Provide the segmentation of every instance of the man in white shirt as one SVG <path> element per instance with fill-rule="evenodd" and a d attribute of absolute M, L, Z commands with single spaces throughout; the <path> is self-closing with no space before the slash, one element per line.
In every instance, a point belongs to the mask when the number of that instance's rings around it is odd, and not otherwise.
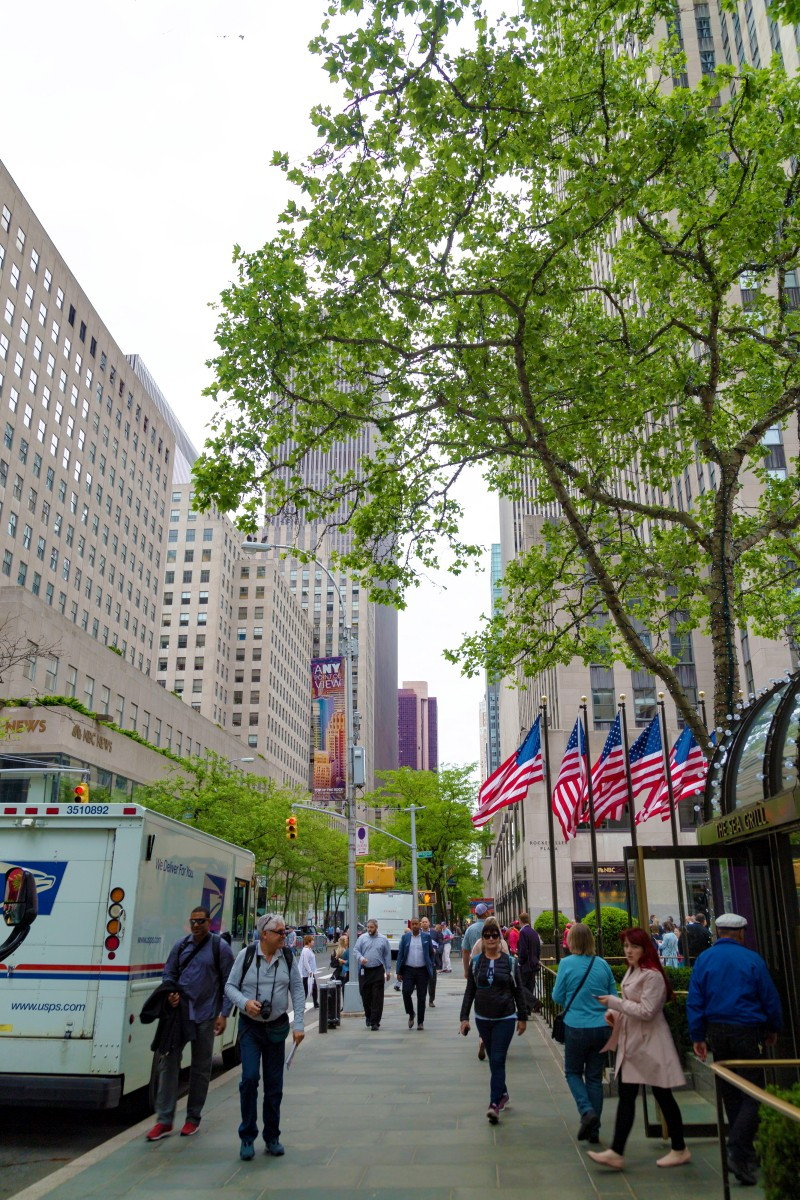
<path fill-rule="evenodd" d="M 402 993 L 405 1010 L 408 1015 L 408 1028 L 413 1029 L 415 1017 L 412 995 L 416 990 L 417 1000 L 417 1030 L 423 1030 L 428 986 L 429 980 L 435 973 L 431 935 L 421 931 L 419 918 L 414 917 L 409 923 L 409 929 L 402 936 L 398 952 L 396 972 L 398 981 L 402 982 Z"/>

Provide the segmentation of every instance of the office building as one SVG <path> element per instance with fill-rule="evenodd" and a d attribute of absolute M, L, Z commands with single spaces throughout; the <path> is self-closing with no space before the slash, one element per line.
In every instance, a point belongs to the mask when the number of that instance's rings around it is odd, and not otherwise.
<path fill-rule="evenodd" d="M 63 695 L 175 756 L 203 755 L 208 749 L 231 761 L 251 760 L 248 770 L 307 787 L 308 761 L 310 627 L 283 583 L 264 568 L 264 580 L 245 581 L 253 566 L 241 563 L 238 533 L 223 515 L 191 513 L 189 480 L 196 451 L 140 357 L 122 352 L 4 166 L 0 164 L 0 479 L 0 626 L 7 642 L 26 648 L 19 662 L 3 672 L 0 698 L 26 697 L 34 707 L 39 696 Z M 62 743 L 47 745 L 58 721 L 54 716 L 17 722 L 12 752 L 64 755 Z M 81 740 L 69 743 L 75 757 L 106 777 L 110 770 L 105 733 L 98 758 L 98 733 L 83 716 Z M 170 760 L 142 754 L 116 789 L 121 795 L 151 769 Z"/>
<path fill-rule="evenodd" d="M 343 530 L 307 522 L 285 514 L 266 519 L 259 538 L 275 546 L 297 546 L 314 555 L 333 576 L 333 580 L 315 562 L 301 563 L 275 549 L 258 558 L 270 557 L 284 574 L 291 592 L 312 624 L 312 658 L 332 658 L 344 653 L 340 633 L 344 626 L 351 628 L 354 644 L 353 679 L 353 704 L 357 717 L 357 741 L 366 748 L 366 792 L 376 787 L 375 771 L 395 769 L 398 764 L 396 701 L 397 679 L 397 613 L 394 608 L 371 602 L 357 580 L 332 562 L 332 554 L 348 550 L 351 535 Z M 331 472 L 358 471 L 362 460 L 374 453 L 375 431 L 367 427 L 346 441 L 337 444 L 327 451 L 308 452 L 298 469 L 310 488 L 323 488 Z"/>
<path fill-rule="evenodd" d="M 438 771 L 438 713 L 437 698 L 428 696 L 428 684 L 423 681 L 404 682 L 397 694 L 397 718 L 399 766 L 419 770 Z"/>

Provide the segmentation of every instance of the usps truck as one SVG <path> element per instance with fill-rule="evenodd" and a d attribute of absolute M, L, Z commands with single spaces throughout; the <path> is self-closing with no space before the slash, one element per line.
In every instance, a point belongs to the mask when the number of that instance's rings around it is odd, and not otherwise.
<path fill-rule="evenodd" d="M 393 959 L 397 957 L 400 939 L 407 928 L 412 915 L 412 892 L 395 891 L 369 894 L 368 917 L 377 920 L 379 932 L 388 938 Z"/>
<path fill-rule="evenodd" d="M 254 918 L 254 854 L 133 803 L 44 804 L 11 803 L 0 806 L 0 895 L 8 873 L 21 866 L 36 880 L 38 911 L 24 941 L 0 965 L 0 1103 L 36 1105 L 69 1104 L 110 1109 L 139 1088 L 154 1088 L 153 1025 L 143 1025 L 138 1018 L 144 1000 L 159 983 L 169 950 L 188 929 L 188 913 L 199 904 L 210 909 L 212 932 L 230 932 L 235 955 L 251 932 Z M 216 1046 L 229 1066 L 236 1062 L 236 1019 L 230 1019 Z"/>

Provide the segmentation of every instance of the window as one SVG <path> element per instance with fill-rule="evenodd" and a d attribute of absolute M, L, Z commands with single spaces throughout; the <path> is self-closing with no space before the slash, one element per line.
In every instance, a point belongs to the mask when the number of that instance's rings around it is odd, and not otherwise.
<path fill-rule="evenodd" d="M 66 695 L 74 698 L 76 694 L 77 679 L 78 673 L 77 667 L 69 665 L 67 669 L 67 673 L 65 691 Z"/>

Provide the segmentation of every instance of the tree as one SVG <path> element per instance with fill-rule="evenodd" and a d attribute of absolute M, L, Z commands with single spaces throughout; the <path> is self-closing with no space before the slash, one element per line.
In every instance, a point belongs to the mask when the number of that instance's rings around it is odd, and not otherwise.
<path fill-rule="evenodd" d="M 478 869 L 479 851 L 491 841 L 489 831 L 477 831 L 472 823 L 471 816 L 475 798 L 474 765 L 442 766 L 438 772 L 419 771 L 408 768 L 378 772 L 380 787 L 365 797 L 365 804 L 390 811 L 383 823 L 386 831 L 406 841 L 410 840 L 411 816 L 403 810 L 412 805 L 425 807 L 416 814 L 416 834 L 418 849 L 431 851 L 431 858 L 418 860 L 418 888 L 436 892 L 436 920 L 448 915 L 445 902 L 450 898 L 452 915 L 467 911 L 467 899 L 481 886 Z M 396 880 L 399 889 L 411 889 L 411 852 L 408 847 L 378 834 L 373 836 L 370 849 L 372 854 L 393 859 L 398 865 Z M 448 885 L 448 878 L 455 878 L 455 885 Z"/>
<path fill-rule="evenodd" d="M 507 601 L 493 620 L 450 655 L 469 673 L 532 675 L 577 656 L 587 664 L 621 660 L 658 676 L 702 745 L 709 741 L 676 666 L 681 638 L 697 628 L 712 638 L 716 722 L 733 709 L 739 690 L 739 628 L 781 638 L 798 621 L 798 462 L 791 460 L 784 479 L 767 469 L 765 435 L 797 415 L 800 384 L 798 293 L 800 86 L 775 64 L 766 70 L 720 66 L 693 89 L 675 86 L 684 66 L 678 39 L 663 40 L 675 9 L 664 0 L 566 6 L 523 0 L 517 14 L 488 20 L 481 0 L 378 0 L 364 9 L 352 0 L 331 0 L 331 20 L 313 46 L 344 95 L 341 111 L 314 110 L 321 146 L 304 166 L 274 159 L 300 193 L 285 207 L 279 233 L 259 251 L 236 251 L 237 280 L 222 296 L 211 394 L 218 404 L 210 439 L 196 467 L 198 505 L 240 511 L 242 527 L 254 531 L 264 513 L 300 514 L 325 526 L 347 525 L 353 540 L 342 562 L 371 585 L 372 599 L 399 604 L 448 542 L 456 575 L 480 553 L 459 531 L 462 512 L 452 493 L 466 467 L 479 468 L 488 490 L 512 499 L 532 496 L 545 514 L 536 543 L 505 575 Z M 305 455 L 367 427 L 377 428 L 380 448 L 355 474 L 333 471 L 312 485 L 298 469 Z"/>

